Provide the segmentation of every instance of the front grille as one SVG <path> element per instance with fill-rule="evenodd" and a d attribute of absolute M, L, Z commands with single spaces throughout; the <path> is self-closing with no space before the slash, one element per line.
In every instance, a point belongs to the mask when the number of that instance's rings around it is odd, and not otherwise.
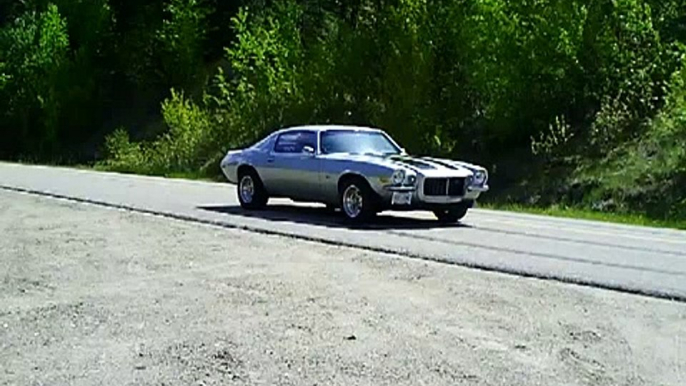
<path fill-rule="evenodd" d="M 424 196 L 445 196 L 447 192 L 447 186 L 448 180 L 445 178 L 429 178 L 424 181 Z"/>
<path fill-rule="evenodd" d="M 465 178 L 428 178 L 424 180 L 423 192 L 425 196 L 430 196 L 434 197 L 439 196 L 446 196 L 457 197 L 465 195 Z"/>
<path fill-rule="evenodd" d="M 465 193 L 465 179 L 463 178 L 453 178 L 449 180 L 449 191 L 448 195 L 451 196 L 463 196 Z"/>

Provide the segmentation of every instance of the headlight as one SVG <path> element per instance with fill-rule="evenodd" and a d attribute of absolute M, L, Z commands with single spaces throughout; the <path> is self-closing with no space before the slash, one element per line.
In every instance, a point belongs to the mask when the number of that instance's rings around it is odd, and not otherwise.
<path fill-rule="evenodd" d="M 409 186 L 415 186 L 417 182 L 417 176 L 413 174 L 410 174 L 406 176 L 405 180 L 404 185 Z"/>
<path fill-rule="evenodd" d="M 401 169 L 400 170 L 396 170 L 393 174 L 391 180 L 393 185 L 400 185 L 404 182 L 406 175 L 405 171 Z"/>
<path fill-rule="evenodd" d="M 486 182 L 487 178 L 487 173 L 484 171 L 475 171 L 474 174 L 474 184 L 477 185 L 482 185 Z"/>

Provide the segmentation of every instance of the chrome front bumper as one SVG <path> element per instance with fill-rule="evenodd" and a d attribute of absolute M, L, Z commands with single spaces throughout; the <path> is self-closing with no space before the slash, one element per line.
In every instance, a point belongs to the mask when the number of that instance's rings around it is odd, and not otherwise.
<path fill-rule="evenodd" d="M 418 208 L 429 206 L 440 206 L 445 205 L 447 206 L 476 201 L 482 193 L 486 192 L 490 189 L 487 185 L 483 186 L 470 186 L 466 188 L 464 195 L 446 196 L 426 196 L 423 192 L 423 180 L 418 182 L 416 186 L 412 187 L 384 187 L 382 192 L 379 192 L 384 205 L 389 207 L 401 209 L 407 207 L 407 209 Z M 397 207 L 391 204 L 394 193 L 412 193 L 412 204 L 408 206 L 404 206 Z"/>

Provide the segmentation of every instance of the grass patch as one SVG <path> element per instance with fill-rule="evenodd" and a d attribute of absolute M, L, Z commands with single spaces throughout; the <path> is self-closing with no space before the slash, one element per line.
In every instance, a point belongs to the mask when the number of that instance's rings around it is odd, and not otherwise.
<path fill-rule="evenodd" d="M 222 178 L 218 175 L 214 176 L 208 176 L 208 174 L 201 171 L 193 172 L 169 172 L 165 173 L 157 172 L 153 172 L 145 170 L 122 169 L 105 166 L 107 165 L 96 164 L 92 166 L 82 165 L 73 167 L 76 168 L 86 170 L 93 170 L 103 172 L 109 172 L 134 175 L 140 175 L 158 177 L 162 177 L 172 179 L 177 179 L 194 180 L 210 182 L 223 182 Z"/>
<path fill-rule="evenodd" d="M 163 177 L 174 179 L 181 179 L 196 180 L 210 182 L 224 182 L 219 176 L 209 177 L 205 174 L 198 172 L 199 173 L 179 172 L 169 173 Z"/>
<path fill-rule="evenodd" d="M 540 215 L 565 218 L 589 220 L 602 222 L 663 228 L 686 230 L 686 219 L 682 220 L 669 220 L 653 219 L 641 214 L 603 212 L 595 211 L 588 209 L 576 208 L 553 206 L 544 208 L 513 204 L 503 204 L 491 203 L 483 204 L 479 203 L 479 208 Z"/>

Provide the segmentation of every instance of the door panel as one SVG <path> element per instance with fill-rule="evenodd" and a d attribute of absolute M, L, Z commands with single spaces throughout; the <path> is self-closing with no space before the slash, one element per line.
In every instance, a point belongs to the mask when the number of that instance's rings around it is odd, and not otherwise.
<path fill-rule="evenodd" d="M 274 148 L 267 159 L 266 174 L 268 189 L 272 194 L 301 200 L 316 201 L 320 199 L 320 168 L 321 162 L 316 154 L 317 144 L 317 137 L 314 131 L 296 131 L 282 134 L 277 140 Z M 315 150 L 315 154 L 309 154 L 302 151 L 305 146 L 312 146 Z"/>
<path fill-rule="evenodd" d="M 273 154 L 273 185 L 277 186 L 280 195 L 305 200 L 317 200 L 320 192 L 320 183 L 319 178 L 321 161 L 316 156 L 297 154 Z"/>

